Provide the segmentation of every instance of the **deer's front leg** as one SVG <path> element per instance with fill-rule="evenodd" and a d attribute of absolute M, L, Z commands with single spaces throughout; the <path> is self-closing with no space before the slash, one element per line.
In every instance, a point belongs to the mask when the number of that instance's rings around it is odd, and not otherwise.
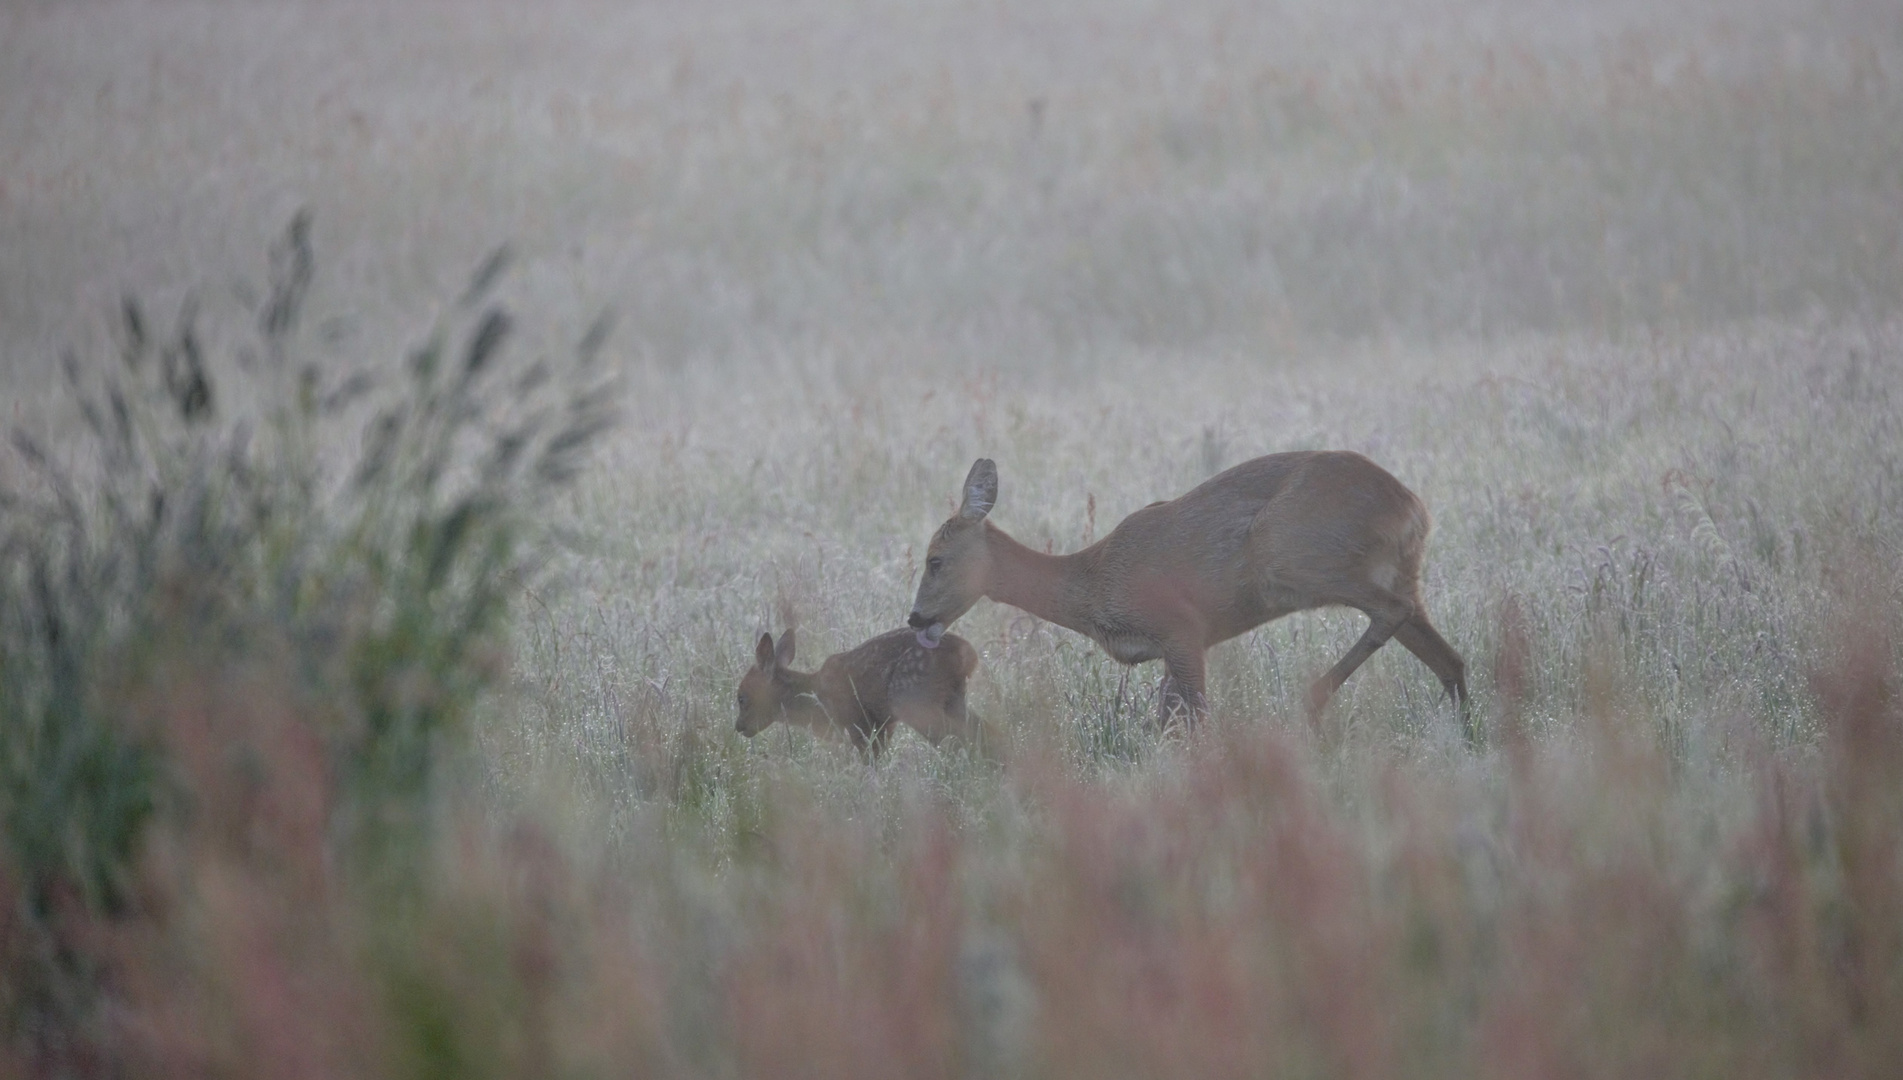
<path fill-rule="evenodd" d="M 1158 694 L 1158 726 L 1165 729 L 1180 722 L 1186 729 L 1193 729 L 1207 714 L 1204 656 L 1202 649 L 1185 647 L 1165 651 L 1165 672 Z"/>

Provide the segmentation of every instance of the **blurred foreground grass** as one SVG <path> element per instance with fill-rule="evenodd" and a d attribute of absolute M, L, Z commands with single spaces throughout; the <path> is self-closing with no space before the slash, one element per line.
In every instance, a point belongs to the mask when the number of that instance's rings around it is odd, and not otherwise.
<path fill-rule="evenodd" d="M 128 20 L 115 5 L 16 6 L 0 14 L 0 349 L 14 441 L 0 452 L 0 1073 L 31 1075 L 1890 1076 L 1903 1058 L 1903 721 L 1897 701 L 1903 522 L 1903 162 L 1899 20 L 1884 5 L 1516 6 L 1469 0 L 1432 13 L 1359 5 L 922 5 L 495 8 L 182 5 Z M 1437 623 L 1468 659 L 1485 736 L 1469 751 L 1418 663 L 1387 649 L 1353 678 L 1316 732 L 1299 721 L 1299 692 L 1362 628 L 1351 613 L 1298 615 L 1212 652 L 1210 729 L 1174 743 L 1145 724 L 1154 672 L 1123 673 L 1087 641 L 986 603 L 958 625 L 983 653 L 972 704 L 1013 742 L 1008 768 L 900 739 L 877 769 L 782 725 L 751 742 L 732 731 L 732 691 L 758 633 L 798 619 L 807 663 L 902 621 L 923 547 L 974 456 L 1000 462 L 1002 526 L 1063 551 L 1248 455 L 1321 445 L 1367 452 L 1422 495 L 1437 517 L 1424 591 Z M 310 203 L 257 283 L 256 242 Z"/>

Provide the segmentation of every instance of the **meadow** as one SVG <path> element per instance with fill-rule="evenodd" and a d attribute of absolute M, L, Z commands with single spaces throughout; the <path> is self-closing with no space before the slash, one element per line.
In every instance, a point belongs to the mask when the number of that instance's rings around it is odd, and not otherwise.
<path fill-rule="evenodd" d="M 1884 3 L 1101 3 L 472 3 L 8 3 L 0 16 L 0 703 L 0 1076 L 1892 1076 L 1903 1054 L 1903 15 Z M 1428 670 L 1398 646 L 1381 649 L 1311 728 L 1302 694 L 1366 624 L 1349 610 L 1294 615 L 1210 652 L 1210 721 L 1191 735 L 1155 730 L 1156 664 L 1126 672 L 1082 637 L 985 601 L 953 627 L 982 653 L 970 703 L 1003 737 L 989 756 L 900 734 L 879 762 L 781 724 L 743 739 L 732 696 L 760 634 L 798 625 L 801 669 L 905 621 L 927 543 L 977 456 L 999 463 L 997 523 L 1030 546 L 1073 551 L 1134 510 L 1258 454 L 1325 446 L 1364 452 L 1421 495 L 1435 516 L 1423 595 L 1474 689 L 1471 743 Z"/>

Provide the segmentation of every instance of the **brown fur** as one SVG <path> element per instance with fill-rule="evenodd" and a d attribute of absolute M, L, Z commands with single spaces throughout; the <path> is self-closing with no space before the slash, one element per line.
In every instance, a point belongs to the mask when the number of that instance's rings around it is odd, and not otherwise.
<path fill-rule="evenodd" d="M 1204 710 L 1204 654 L 1208 647 L 1293 612 L 1334 605 L 1354 607 L 1369 615 L 1371 625 L 1354 647 L 1311 687 L 1308 704 L 1312 720 L 1352 672 L 1392 636 L 1431 668 L 1458 706 L 1465 705 L 1464 662 L 1431 625 L 1419 592 L 1420 570 L 1431 519 L 1418 497 L 1368 458 L 1349 452 L 1313 451 L 1268 455 L 1235 466 L 1172 501 L 1151 504 L 1131 514 L 1097 544 L 1067 555 L 1045 555 L 1018 543 L 986 519 L 998 493 L 995 464 L 983 458 L 971 468 L 961 508 L 933 537 L 910 621 L 915 628 L 950 624 L 984 596 L 1090 636 L 1122 664 L 1165 661 L 1161 712 L 1184 710 L 1192 720 Z"/>
<path fill-rule="evenodd" d="M 895 720 L 909 726 L 935 745 L 952 735 L 995 755 L 996 739 L 984 740 L 985 725 L 966 708 L 966 680 L 978 668 L 978 651 L 962 637 L 946 634 L 935 649 L 924 648 L 911 628 L 883 633 L 848 651 L 828 657 L 815 673 L 794 672 L 795 632 L 789 628 L 776 643 L 764 633 L 757 644 L 755 665 L 743 676 L 737 693 L 738 715 L 736 729 L 750 738 L 777 720 L 801 726 L 827 738 L 845 738 L 862 751 L 876 756 L 883 748 Z"/>

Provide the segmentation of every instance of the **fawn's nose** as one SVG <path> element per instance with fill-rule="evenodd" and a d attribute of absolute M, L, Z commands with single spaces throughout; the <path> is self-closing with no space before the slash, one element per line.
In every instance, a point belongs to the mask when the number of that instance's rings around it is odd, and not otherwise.
<path fill-rule="evenodd" d="M 908 625 L 914 628 L 922 629 L 928 625 L 930 621 L 919 611 L 915 608 L 910 613 L 908 619 Z"/>

